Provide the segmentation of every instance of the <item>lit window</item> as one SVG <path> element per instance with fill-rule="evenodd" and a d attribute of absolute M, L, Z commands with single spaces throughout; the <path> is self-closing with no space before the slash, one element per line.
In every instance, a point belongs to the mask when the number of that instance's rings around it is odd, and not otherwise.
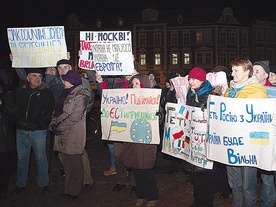
<path fill-rule="evenodd" d="M 184 53 L 183 58 L 183 63 L 186 64 L 190 64 L 190 54 L 188 53 Z"/>
<path fill-rule="evenodd" d="M 161 57 L 160 53 L 156 53 L 154 58 L 155 60 L 155 65 L 161 65 Z"/>
<path fill-rule="evenodd" d="M 177 65 L 178 63 L 178 54 L 174 53 L 172 53 L 171 56 L 171 61 L 172 65 Z"/>
<path fill-rule="evenodd" d="M 197 33 L 196 31 L 196 43 L 198 44 L 203 42 L 203 35 L 202 31 L 198 31 Z"/>
<path fill-rule="evenodd" d="M 145 54 L 141 54 L 140 57 L 140 65 L 146 65 L 146 55 Z"/>

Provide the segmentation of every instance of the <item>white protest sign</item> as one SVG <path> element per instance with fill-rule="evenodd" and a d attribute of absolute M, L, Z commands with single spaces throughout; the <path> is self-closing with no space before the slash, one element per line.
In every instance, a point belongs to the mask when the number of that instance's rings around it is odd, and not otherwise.
<path fill-rule="evenodd" d="M 276 98 L 259 99 L 257 98 L 230 98 L 215 96 L 209 96 L 209 134 L 206 142 L 207 154 L 207 158 L 216 161 L 229 165 L 238 166 L 252 166 L 266 170 L 276 170 L 276 127 L 271 124 L 273 114 L 276 115 Z"/>
<path fill-rule="evenodd" d="M 171 103 L 166 103 L 166 113 L 164 131 L 162 150 L 163 153 L 185 160 L 193 165 L 207 169 L 212 169 L 213 165 L 213 162 L 207 159 L 206 160 L 205 147 L 206 133 L 207 127 L 207 123 L 206 118 L 203 117 L 203 113 L 200 108 L 177 104 Z"/>
<path fill-rule="evenodd" d="M 188 78 L 187 76 L 185 77 L 178 77 L 171 79 L 171 80 L 176 91 L 177 97 L 178 102 L 176 103 L 181 104 L 186 104 L 186 98 L 187 92 L 189 85 Z"/>
<path fill-rule="evenodd" d="M 81 54 L 79 60 L 79 67 L 86 70 L 96 70 L 99 74 L 104 75 L 130 75 L 133 73 L 134 67 L 132 50 L 131 31 L 80 31 L 80 44 Z"/>
<path fill-rule="evenodd" d="M 161 93 L 161 89 L 150 89 L 144 88 L 139 90 L 135 89 L 104 89 L 102 93 L 101 106 L 101 115 L 102 135 L 102 139 L 106 140 L 128 142 L 142 143 L 149 144 L 159 144 L 160 140 L 159 133 L 159 116 L 156 114 L 159 110 L 159 105 Z"/>
<path fill-rule="evenodd" d="M 225 72 L 224 71 L 220 71 L 215 73 L 210 72 L 212 73 L 207 73 L 206 78 L 211 84 L 213 87 L 220 86 L 221 86 L 222 92 L 222 94 L 223 96 L 226 91 L 228 87 L 227 77 Z"/>
<path fill-rule="evenodd" d="M 28 68 L 51 67 L 55 67 L 58 60 L 63 59 L 67 57 L 67 48 L 65 40 L 65 34 L 63 26 L 49 26 L 47 27 L 38 27 L 16 28 L 7 28 L 7 32 L 9 45 L 13 56 L 12 67 L 15 68 Z"/>

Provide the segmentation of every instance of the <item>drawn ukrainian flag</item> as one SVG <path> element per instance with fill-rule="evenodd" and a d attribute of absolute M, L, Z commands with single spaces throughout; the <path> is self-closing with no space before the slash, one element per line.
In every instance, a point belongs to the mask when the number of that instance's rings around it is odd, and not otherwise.
<path fill-rule="evenodd" d="M 120 132 L 126 131 L 127 124 L 125 123 L 120 123 L 117 121 L 115 121 L 111 123 L 111 131 L 115 131 Z"/>
<path fill-rule="evenodd" d="M 253 144 L 269 145 L 269 133 L 267 132 L 263 132 L 253 131 L 255 132 L 250 132 L 249 137 L 250 135 L 250 143 Z"/>

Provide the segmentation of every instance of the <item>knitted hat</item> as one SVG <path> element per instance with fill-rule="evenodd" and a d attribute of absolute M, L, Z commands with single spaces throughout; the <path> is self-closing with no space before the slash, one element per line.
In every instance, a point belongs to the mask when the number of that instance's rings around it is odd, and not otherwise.
<path fill-rule="evenodd" d="M 275 75 L 276 73 L 276 65 L 272 65 L 274 66 L 270 66 L 270 72 L 274 73 Z"/>
<path fill-rule="evenodd" d="M 201 81 L 205 81 L 206 79 L 206 71 L 203 69 L 199 67 L 194 67 L 189 73 L 188 77 L 189 79 L 191 78 L 196 79 Z"/>
<path fill-rule="evenodd" d="M 42 75 L 43 77 L 44 75 L 44 74 L 43 70 L 35 68 L 31 69 L 26 69 L 27 76 L 29 73 L 38 73 Z"/>
<path fill-rule="evenodd" d="M 71 66 L 72 66 L 72 64 L 69 60 L 65 59 L 62 59 L 58 61 L 56 65 L 57 67 L 62 64 L 67 64 Z"/>
<path fill-rule="evenodd" d="M 66 74 L 62 75 L 62 80 L 67 81 L 73 85 L 76 86 L 82 84 L 81 76 L 75 71 L 73 70 L 69 70 Z"/>
<path fill-rule="evenodd" d="M 269 76 L 270 70 L 269 65 L 269 61 L 267 60 L 265 61 L 261 61 L 255 62 L 254 61 L 253 66 L 256 65 L 260 65 Z"/>
<path fill-rule="evenodd" d="M 149 71 L 147 75 L 153 74 L 154 76 L 155 77 L 156 77 L 156 73 L 153 71 Z"/>

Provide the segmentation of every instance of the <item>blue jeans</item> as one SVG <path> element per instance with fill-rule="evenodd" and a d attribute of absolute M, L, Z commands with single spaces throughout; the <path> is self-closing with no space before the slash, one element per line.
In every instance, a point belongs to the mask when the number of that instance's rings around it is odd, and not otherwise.
<path fill-rule="evenodd" d="M 49 182 L 48 171 L 48 165 L 46 153 L 46 141 L 47 131 L 45 130 L 26 131 L 24 130 L 17 130 L 16 136 L 17 140 L 18 165 L 17 166 L 17 175 L 18 179 L 17 184 L 18 187 L 25 187 L 27 182 L 28 176 L 31 147 L 32 147 L 35 155 L 38 168 L 38 183 L 39 187 L 41 187 L 48 186 Z"/>
<path fill-rule="evenodd" d="M 110 152 L 111 167 L 114 168 L 115 168 L 115 156 L 114 143 L 108 143 L 109 152 Z"/>
<path fill-rule="evenodd" d="M 261 197 L 262 205 L 264 207 L 273 207 L 275 202 L 275 192 L 276 194 L 274 180 L 274 175 L 265 174 L 261 174 L 262 185 L 260 199 Z"/>
<path fill-rule="evenodd" d="M 230 186 L 232 190 L 232 206 L 237 207 L 250 207 L 257 206 L 257 168 L 253 167 L 241 167 L 227 166 L 227 170 L 228 180 Z"/>

